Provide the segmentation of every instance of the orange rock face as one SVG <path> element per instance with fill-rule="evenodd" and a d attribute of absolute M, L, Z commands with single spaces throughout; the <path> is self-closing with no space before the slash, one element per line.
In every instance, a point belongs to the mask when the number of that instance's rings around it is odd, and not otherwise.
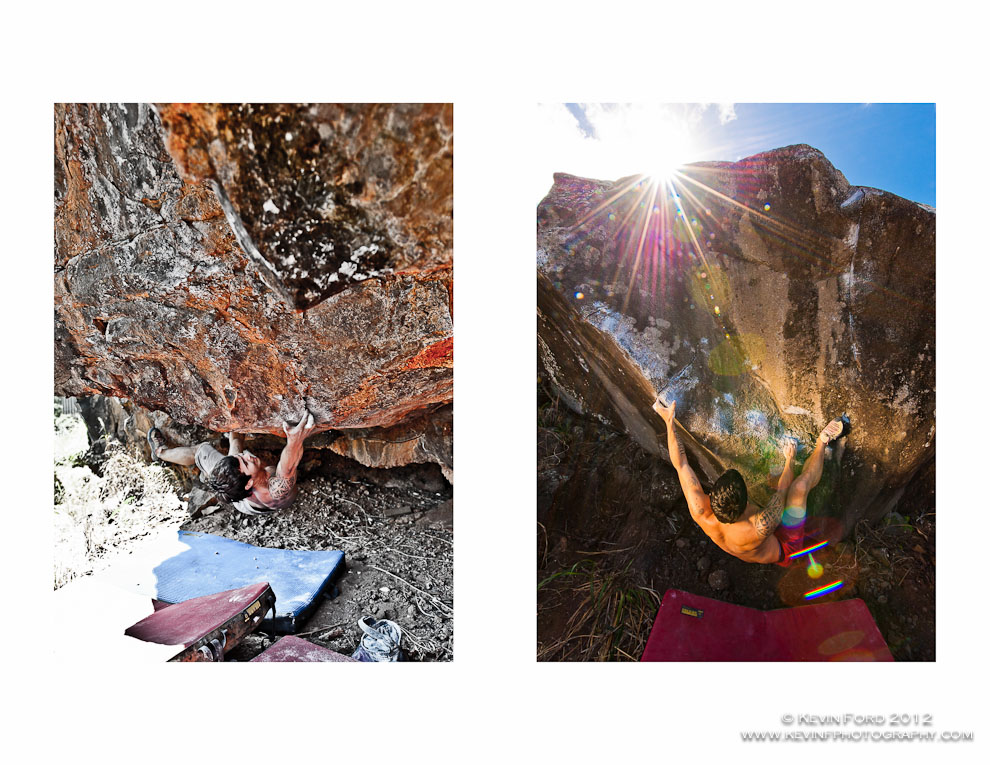
<path fill-rule="evenodd" d="M 325 430 L 388 428 L 452 402 L 452 113 L 450 105 L 239 106 L 58 105 L 56 109 L 55 250 L 55 392 L 67 396 L 98 394 L 127 398 L 145 409 L 164 412 L 175 421 L 221 431 L 280 434 L 282 419 L 296 420 L 307 408 Z"/>

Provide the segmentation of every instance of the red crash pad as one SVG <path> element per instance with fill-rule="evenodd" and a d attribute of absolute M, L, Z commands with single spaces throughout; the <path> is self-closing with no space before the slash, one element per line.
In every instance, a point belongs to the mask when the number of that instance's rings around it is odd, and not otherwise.
<path fill-rule="evenodd" d="M 856 599 L 766 611 L 731 604 L 673 589 L 666 592 L 641 661 L 894 661 L 865 603 L 860 599 Z"/>
<path fill-rule="evenodd" d="M 222 661 L 224 652 L 231 649 L 259 625 L 263 617 L 274 607 L 275 597 L 268 583 L 260 583 L 201 597 L 164 607 L 157 603 L 155 612 L 125 630 L 126 635 L 148 642 L 177 646 L 177 653 L 173 660 L 186 661 Z"/>
<path fill-rule="evenodd" d="M 360 663 L 356 660 L 305 640 L 292 636 L 284 636 L 273 645 L 250 661 L 255 662 L 351 662 Z"/>

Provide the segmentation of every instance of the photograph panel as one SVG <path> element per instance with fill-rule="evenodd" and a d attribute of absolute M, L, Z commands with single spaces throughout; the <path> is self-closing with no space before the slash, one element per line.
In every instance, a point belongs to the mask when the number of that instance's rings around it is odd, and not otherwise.
<path fill-rule="evenodd" d="M 138 658 L 219 661 L 447 661 L 453 655 L 453 105 L 447 104 L 91 104 L 55 104 L 55 539 L 54 588 L 63 613 L 82 612 L 98 646 L 67 643 L 61 650 L 69 661 L 113 650 Z"/>
<path fill-rule="evenodd" d="M 547 174 L 537 212 L 538 659 L 546 660 L 744 661 L 935 660 L 935 217 L 934 104 L 552 104 L 540 108 Z"/>

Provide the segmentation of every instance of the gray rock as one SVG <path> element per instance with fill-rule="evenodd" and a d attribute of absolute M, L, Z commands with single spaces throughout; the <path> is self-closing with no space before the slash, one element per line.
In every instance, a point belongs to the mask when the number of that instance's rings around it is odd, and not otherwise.
<path fill-rule="evenodd" d="M 716 591 L 721 591 L 727 589 L 730 582 L 728 573 L 725 571 L 720 569 L 712 572 L 708 577 L 708 582 L 712 589 Z"/>
<path fill-rule="evenodd" d="M 190 492 L 187 499 L 187 509 L 190 515 L 195 516 L 201 515 L 205 516 L 213 513 L 220 509 L 216 496 L 213 492 L 202 489 L 198 487 L 194 487 Z"/>

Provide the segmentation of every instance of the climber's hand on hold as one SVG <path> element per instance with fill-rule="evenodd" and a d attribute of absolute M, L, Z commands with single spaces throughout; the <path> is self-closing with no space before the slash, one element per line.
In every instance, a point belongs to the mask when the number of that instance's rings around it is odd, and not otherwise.
<path fill-rule="evenodd" d="M 665 407 L 662 403 L 659 397 L 654 403 L 653 408 L 661 417 L 668 426 L 674 421 L 676 402 L 672 401 L 670 405 Z"/>
<path fill-rule="evenodd" d="M 316 428 L 313 416 L 307 412 L 296 425 L 292 426 L 287 422 L 283 422 L 283 429 L 289 441 L 302 441 L 312 433 Z"/>

